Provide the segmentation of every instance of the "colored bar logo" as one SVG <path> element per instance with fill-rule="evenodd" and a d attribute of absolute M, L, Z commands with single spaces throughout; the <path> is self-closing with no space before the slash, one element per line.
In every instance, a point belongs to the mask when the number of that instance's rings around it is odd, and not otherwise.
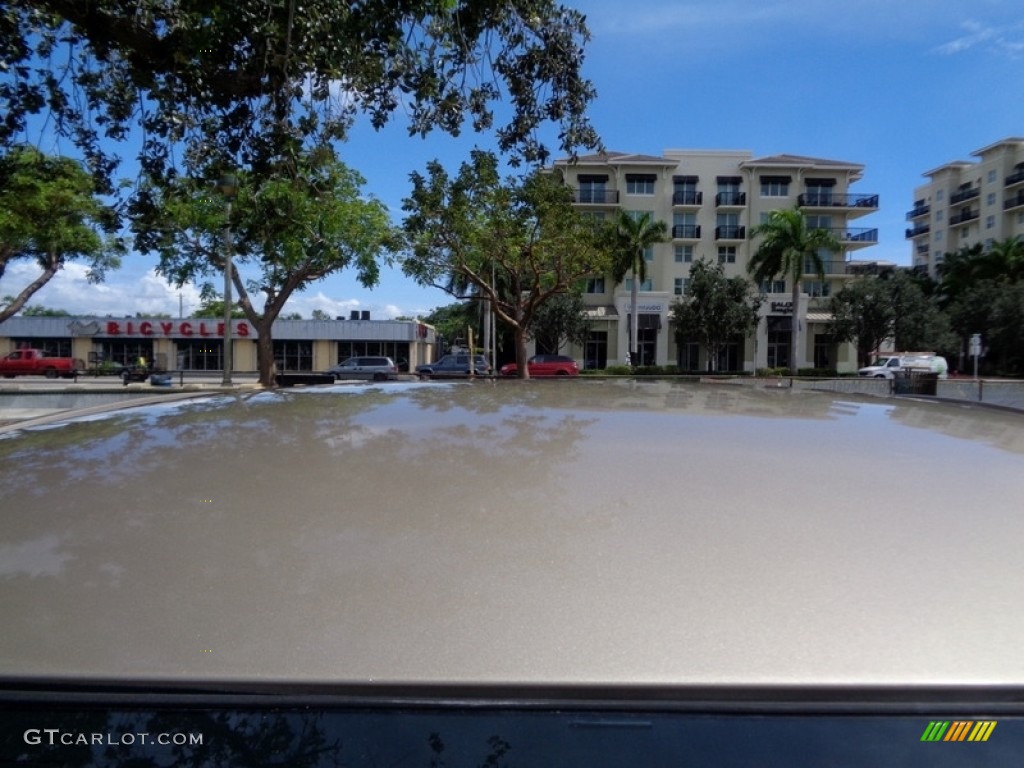
<path fill-rule="evenodd" d="M 940 741 L 955 742 L 961 742 L 965 741 L 976 742 L 988 741 L 998 721 L 931 721 L 920 738 L 921 742 L 936 742 Z"/>

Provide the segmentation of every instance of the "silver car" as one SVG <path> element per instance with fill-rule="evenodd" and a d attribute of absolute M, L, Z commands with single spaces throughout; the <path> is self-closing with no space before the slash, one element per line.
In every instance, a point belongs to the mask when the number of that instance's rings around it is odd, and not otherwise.
<path fill-rule="evenodd" d="M 1020 551 L 1024 535 L 1024 414 L 936 402 L 871 399 L 848 394 L 669 381 L 581 380 L 571 387 L 457 386 L 315 388 L 180 400 L 3 435 L 0 456 L 0 765 L 125 766 L 419 766 L 715 767 L 1019 765 L 1024 749 L 1024 580 Z"/>
<path fill-rule="evenodd" d="M 364 380 L 381 381 L 398 378 L 399 369 L 391 358 L 383 356 L 358 356 L 349 358 L 328 369 L 327 373 L 333 374 L 336 380 Z"/>

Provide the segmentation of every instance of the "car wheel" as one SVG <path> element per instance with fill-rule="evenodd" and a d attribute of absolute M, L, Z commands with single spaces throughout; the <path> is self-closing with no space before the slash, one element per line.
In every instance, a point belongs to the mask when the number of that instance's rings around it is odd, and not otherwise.
<path fill-rule="evenodd" d="M 382 373 L 378 372 L 373 375 L 373 381 L 377 382 L 386 380 L 387 376 Z"/>
<path fill-rule="evenodd" d="M 57 378 L 57 372 L 55 368 L 49 367 L 44 370 L 45 378 L 49 379 L 53 379 Z"/>

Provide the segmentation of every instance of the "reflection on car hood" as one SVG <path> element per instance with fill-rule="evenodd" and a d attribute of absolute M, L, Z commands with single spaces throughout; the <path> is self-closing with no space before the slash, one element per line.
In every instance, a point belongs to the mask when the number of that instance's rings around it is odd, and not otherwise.
<path fill-rule="evenodd" d="M 689 384 L 578 381 L 568 386 L 505 382 L 330 389 L 221 398 L 15 435 L 0 442 L 3 525 L 0 531 L 0 677 L 311 682 L 324 685 L 407 683 L 657 685 L 763 685 L 1024 683 L 1021 568 L 1024 418 L 938 404 L 862 401 L 819 394 Z"/>

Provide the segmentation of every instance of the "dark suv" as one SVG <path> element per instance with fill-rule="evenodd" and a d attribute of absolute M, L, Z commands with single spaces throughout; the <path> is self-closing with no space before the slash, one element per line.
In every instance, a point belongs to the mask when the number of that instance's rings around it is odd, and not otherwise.
<path fill-rule="evenodd" d="M 461 377 L 468 376 L 470 372 L 470 354 L 448 354 L 433 363 L 416 366 L 416 372 L 421 378 L 436 377 Z M 473 374 L 478 375 L 489 375 L 491 371 L 489 363 L 484 355 L 477 354 L 473 356 Z"/>

